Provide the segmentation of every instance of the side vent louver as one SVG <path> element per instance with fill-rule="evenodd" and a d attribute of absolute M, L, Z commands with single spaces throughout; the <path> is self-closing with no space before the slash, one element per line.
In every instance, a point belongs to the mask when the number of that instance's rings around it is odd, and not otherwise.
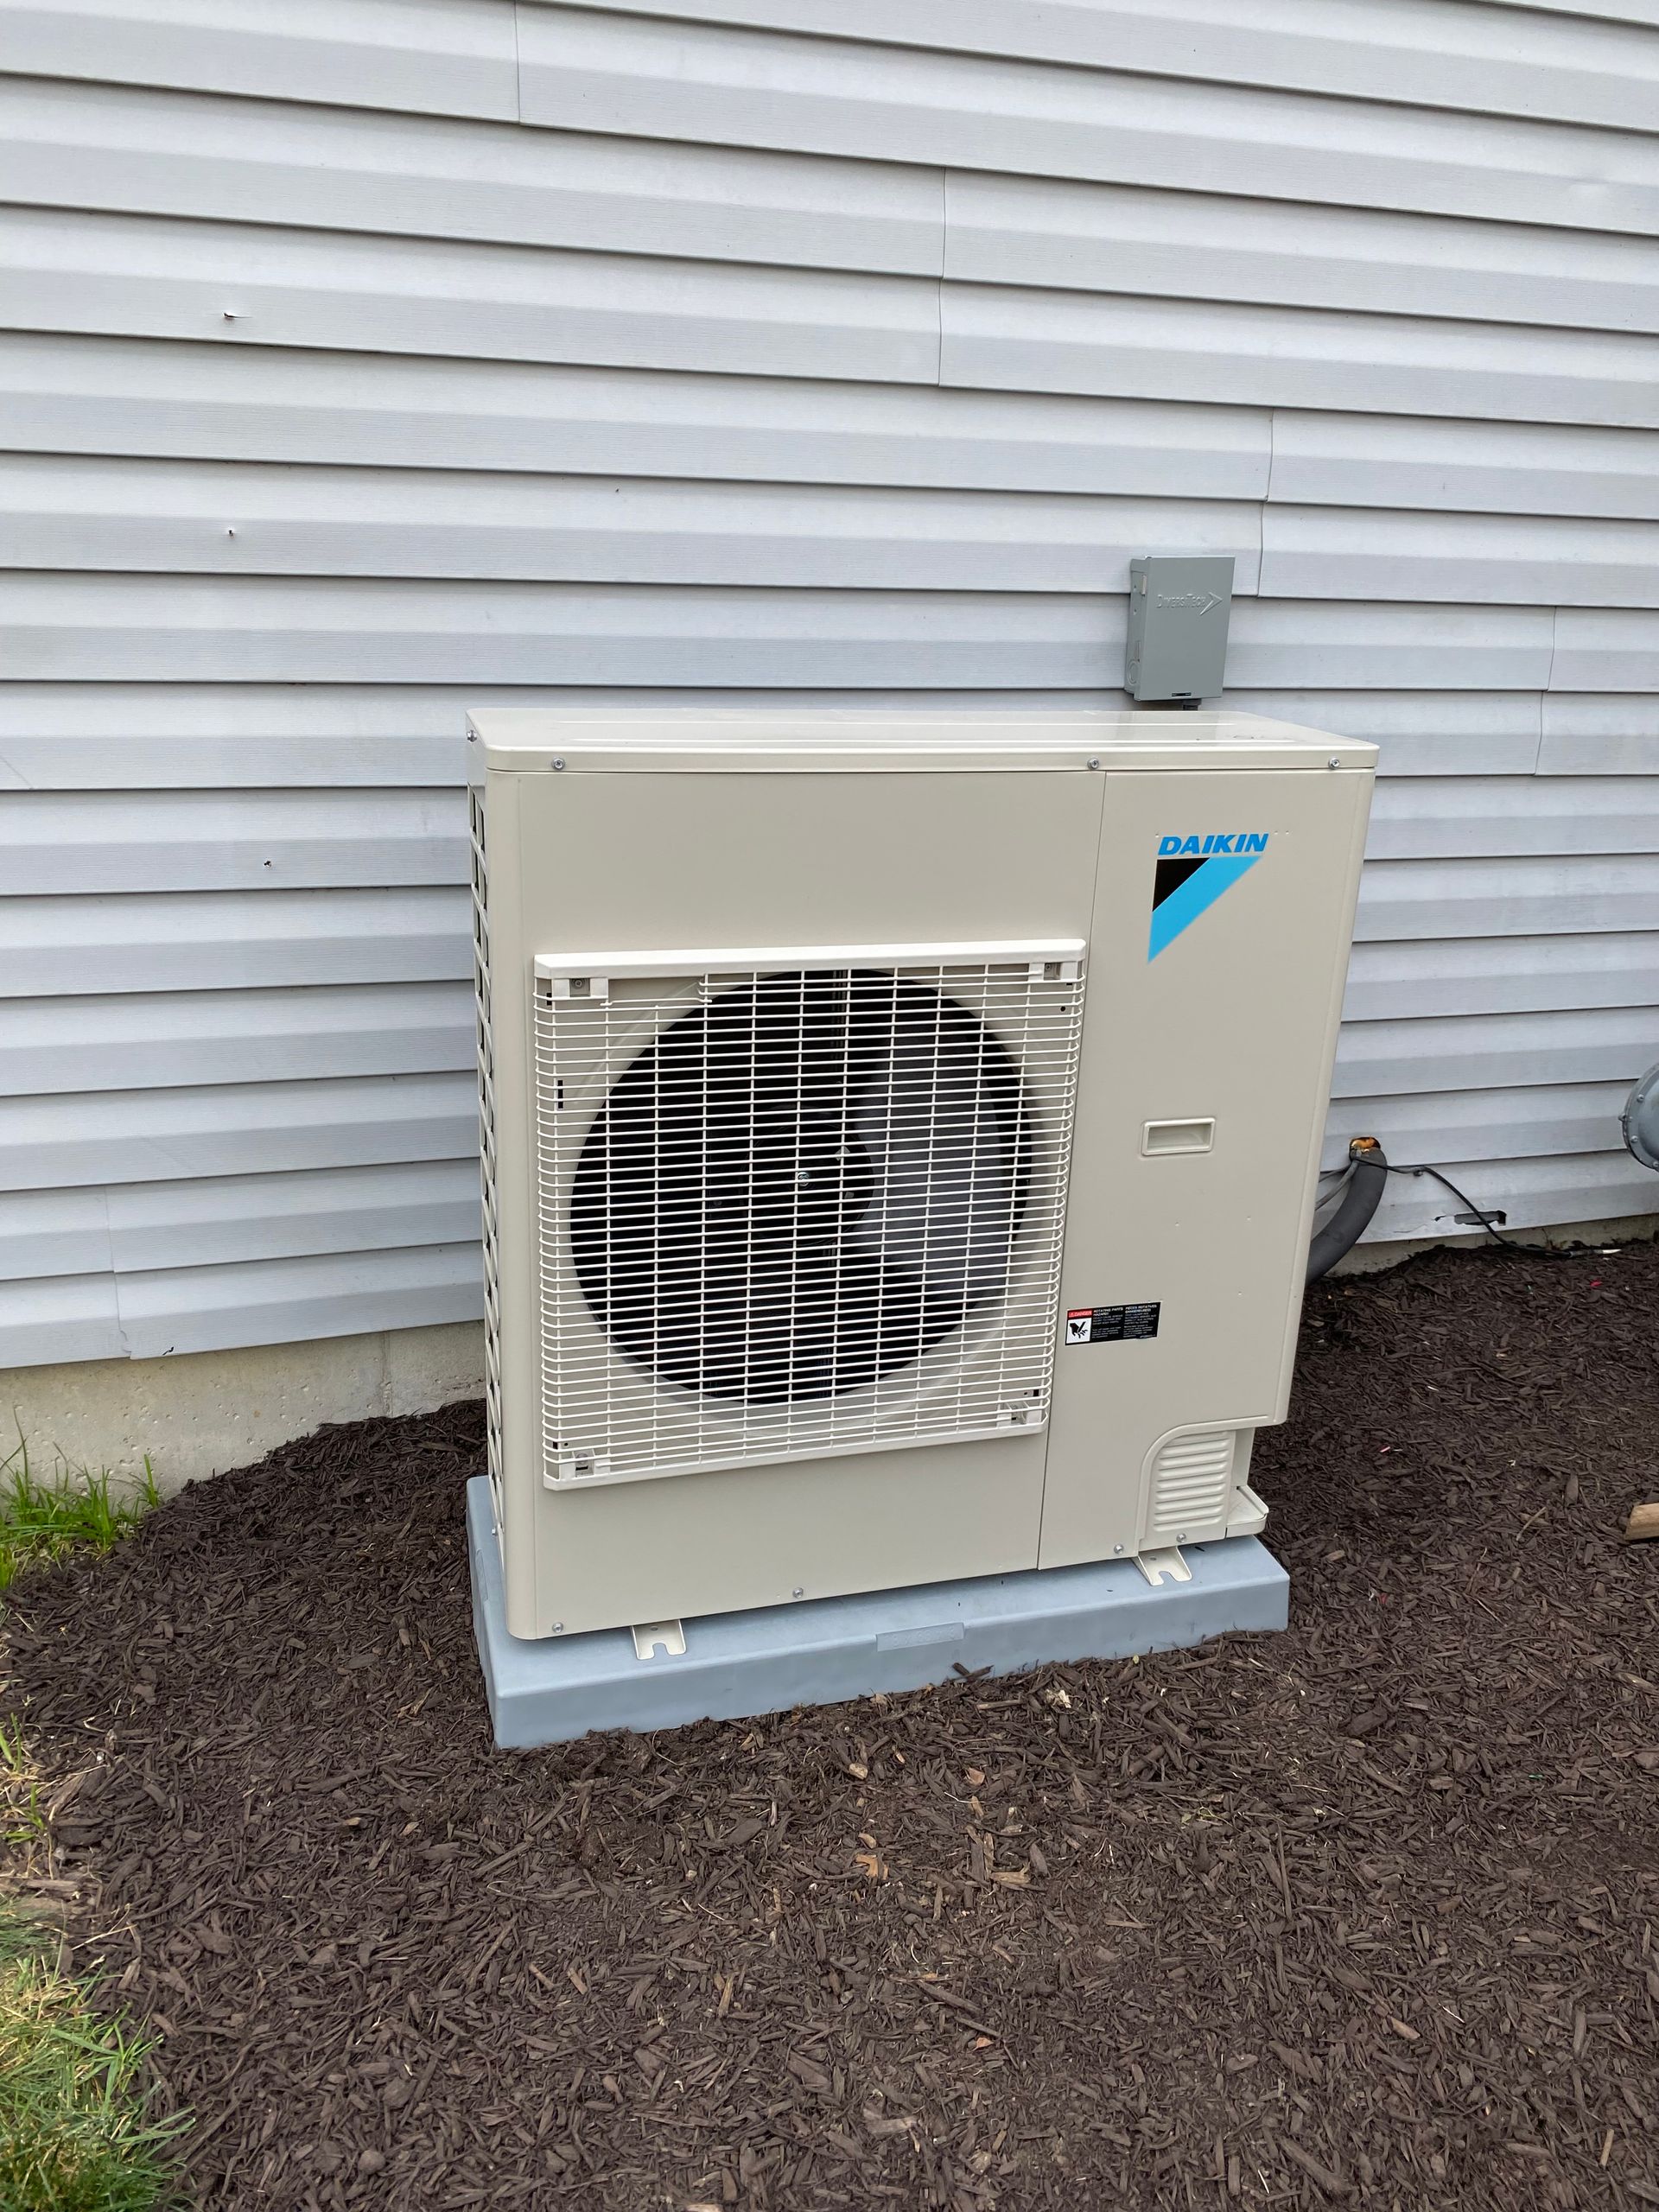
<path fill-rule="evenodd" d="M 1180 1435 L 1168 1440 L 1156 1453 L 1152 1466 L 1147 1538 L 1154 1545 L 1171 1544 L 1216 1530 L 1225 1522 L 1233 1485 L 1237 1431 L 1226 1429 Z"/>
<path fill-rule="evenodd" d="M 502 1396 L 500 1350 L 500 1301 L 488 898 L 485 817 L 481 794 L 475 789 L 469 793 L 475 995 L 483 1218 L 482 1241 L 486 1319 L 485 1363 L 487 1466 L 499 1526 L 502 1509 Z"/>

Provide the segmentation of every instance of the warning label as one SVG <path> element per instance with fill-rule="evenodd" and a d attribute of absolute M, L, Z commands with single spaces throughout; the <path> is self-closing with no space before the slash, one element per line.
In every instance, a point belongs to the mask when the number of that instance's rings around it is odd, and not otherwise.
<path fill-rule="evenodd" d="M 1067 1344 L 1150 1338 L 1157 1336 L 1160 1306 L 1157 1301 L 1068 1310 L 1065 1339 Z"/>

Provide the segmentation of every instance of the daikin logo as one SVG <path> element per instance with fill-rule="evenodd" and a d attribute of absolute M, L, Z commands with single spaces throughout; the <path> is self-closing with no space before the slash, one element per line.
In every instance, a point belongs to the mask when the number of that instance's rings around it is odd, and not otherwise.
<path fill-rule="evenodd" d="M 1205 836 L 1170 835 L 1160 839 L 1159 855 L 1206 856 L 1211 855 L 1258 854 L 1267 849 L 1268 833 L 1208 833 Z"/>
<path fill-rule="evenodd" d="M 1147 957 L 1154 960 L 1257 862 L 1268 849 L 1270 833 L 1247 832 L 1167 834 L 1160 838 L 1157 850 Z"/>

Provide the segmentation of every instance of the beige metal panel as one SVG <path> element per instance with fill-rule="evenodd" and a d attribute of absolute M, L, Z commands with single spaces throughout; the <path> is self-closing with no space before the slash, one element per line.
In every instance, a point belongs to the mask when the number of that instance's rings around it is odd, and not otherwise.
<path fill-rule="evenodd" d="M 1268 480 L 1269 418 L 1264 410 L 1052 395 L 982 393 L 921 387 L 330 353 L 78 335 L 0 334 L 0 400 L 8 444 L 18 449 L 431 469 L 467 469 L 1103 493 L 1163 499 L 1261 499 Z"/>
<path fill-rule="evenodd" d="M 1262 512 L 1261 593 L 1268 596 L 1465 601 L 1475 580 L 1483 603 L 1607 607 L 1659 606 L 1659 522 L 1371 511 L 1272 504 Z"/>
<path fill-rule="evenodd" d="M 516 46 L 512 0 L 242 0 L 228 10 L 217 0 L 10 0 L 0 14 L 0 67 L 55 78 L 94 79 L 165 87 L 192 86 L 273 99 L 297 99 L 509 118 L 518 112 Z"/>
<path fill-rule="evenodd" d="M 1274 416 L 1271 499 L 1351 507 L 1387 507 L 1530 516 L 1551 514 L 1659 519 L 1659 433 L 1577 424 L 1496 423 L 1281 410 Z"/>
<path fill-rule="evenodd" d="M 371 114 L 359 108 L 304 108 L 105 86 L 0 79 L 0 196 L 16 203 L 369 233 L 938 275 L 943 237 L 942 181 L 938 173 L 901 165 L 855 165 L 786 155 L 523 130 L 517 124 Z"/>
<path fill-rule="evenodd" d="M 1659 328 L 1659 278 L 1646 240 L 1515 223 L 1450 220 L 1445 214 L 1395 213 L 1331 205 L 1310 186 L 1309 203 L 1265 209 L 1260 199 L 952 171 L 946 177 L 947 278 L 1071 290 L 1615 330 Z"/>
<path fill-rule="evenodd" d="M 1159 1335 L 1146 1342 L 1065 1347 L 1058 1352 L 1040 1564 L 1059 1565 L 1137 1548 L 1143 1535 L 1139 1487 L 1122 1484 L 1117 1453 L 1132 1438 L 1136 1462 L 1166 1433 L 1192 1427 L 1241 1428 L 1284 1417 L 1319 1145 L 1371 780 L 1369 772 L 1224 773 L 1195 768 L 1179 779 L 1109 773 L 1061 1301 L 1065 1308 L 1160 1300 Z M 1249 828 L 1271 834 L 1265 857 L 1154 959 L 1146 957 L 1154 869 L 1166 833 Z M 1214 1120 L 1214 1147 L 1200 1154 L 1147 1156 L 1141 1133 L 1156 1118 Z"/>
<path fill-rule="evenodd" d="M 653 1608 L 670 1615 L 785 1600 L 797 1586 L 816 1594 L 1035 1563 L 1043 1466 L 1040 1439 L 1020 1438 L 760 1471 L 696 1475 L 644 1486 L 659 1503 L 594 1511 L 595 1493 L 556 1496 L 542 1489 L 535 1419 L 527 1052 L 530 961 L 533 954 L 702 944 L 961 941 L 985 938 L 991 886 L 998 936 L 1076 938 L 1088 934 L 1103 779 L 1079 767 L 1066 774 L 901 772 L 867 776 L 567 772 L 490 777 L 488 841 L 495 1096 L 507 1421 L 508 1605 L 515 1634 L 610 1624 Z M 515 1558 L 534 1544 L 534 1586 L 514 1581 Z M 714 1517 L 724 1497 L 741 1506 L 737 1529 Z M 741 849 L 743 866 L 709 868 L 708 855 Z M 654 1533 L 648 1550 L 633 1541 L 643 1510 Z M 618 1581 L 616 1559 L 632 1554 L 632 1580 Z M 937 1541 L 940 1519 L 956 1523 L 952 1540 Z"/>
<path fill-rule="evenodd" d="M 404 354 L 473 356 L 889 382 L 938 383 L 938 283 L 918 278 L 595 254 L 527 247 L 408 239 L 59 210 L 10 212 L 0 248 L 7 321 L 17 328 Z"/>
<path fill-rule="evenodd" d="M 1659 423 L 1659 343 L 1646 334 L 1351 314 L 1336 311 L 950 283 L 941 290 L 943 382 L 969 387 L 1136 396 L 1292 408 L 1651 426 Z"/>
<path fill-rule="evenodd" d="M 13 567 L 243 575 L 404 576 L 997 591 L 1128 591 L 1128 563 L 1147 544 L 1231 556 L 1237 590 L 1255 588 L 1261 510 L 1251 503 L 957 491 L 710 484 L 644 479 L 391 470 L 15 455 L 0 477 L 0 562 Z"/>
<path fill-rule="evenodd" d="M 879 0 L 605 0 L 613 11 L 666 16 L 689 28 L 726 23 L 1061 65 L 1259 87 L 1266 86 L 1481 112 L 1532 115 L 1642 130 L 1650 126 L 1659 72 L 1651 41 L 1625 25 L 1659 24 L 1651 0 L 1511 0 L 1511 5 L 1542 10 L 1542 20 L 1518 17 L 1503 6 L 1458 4 L 1456 0 L 1371 0 L 1359 11 L 1336 0 L 1273 0 L 1243 16 L 1225 0 L 913 0 L 899 13 Z M 1554 22 L 1567 14 L 1616 21 Z"/>
<path fill-rule="evenodd" d="M 683 22 L 583 9 L 527 4 L 519 10 L 522 110 L 525 121 L 640 136 L 798 149 L 865 160 L 904 159 L 1016 174 L 1073 176 L 1296 201 L 1329 198 L 1333 178 L 1350 203 L 1595 230 L 1651 232 L 1659 200 L 1659 141 L 1637 133 L 1402 106 L 1382 86 L 1372 98 L 1329 98 L 1281 89 L 1266 72 L 1240 86 L 1203 82 L 1202 63 L 1179 80 L 1132 73 L 1131 67 L 1096 70 L 748 29 L 696 32 Z"/>

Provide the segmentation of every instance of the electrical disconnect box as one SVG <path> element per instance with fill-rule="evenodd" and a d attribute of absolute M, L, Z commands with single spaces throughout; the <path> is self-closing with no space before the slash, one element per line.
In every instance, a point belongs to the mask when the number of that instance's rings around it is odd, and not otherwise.
<path fill-rule="evenodd" d="M 1177 702 L 1218 696 L 1223 691 L 1234 565 L 1230 556 L 1146 556 L 1132 561 L 1124 687 L 1137 702 Z"/>

